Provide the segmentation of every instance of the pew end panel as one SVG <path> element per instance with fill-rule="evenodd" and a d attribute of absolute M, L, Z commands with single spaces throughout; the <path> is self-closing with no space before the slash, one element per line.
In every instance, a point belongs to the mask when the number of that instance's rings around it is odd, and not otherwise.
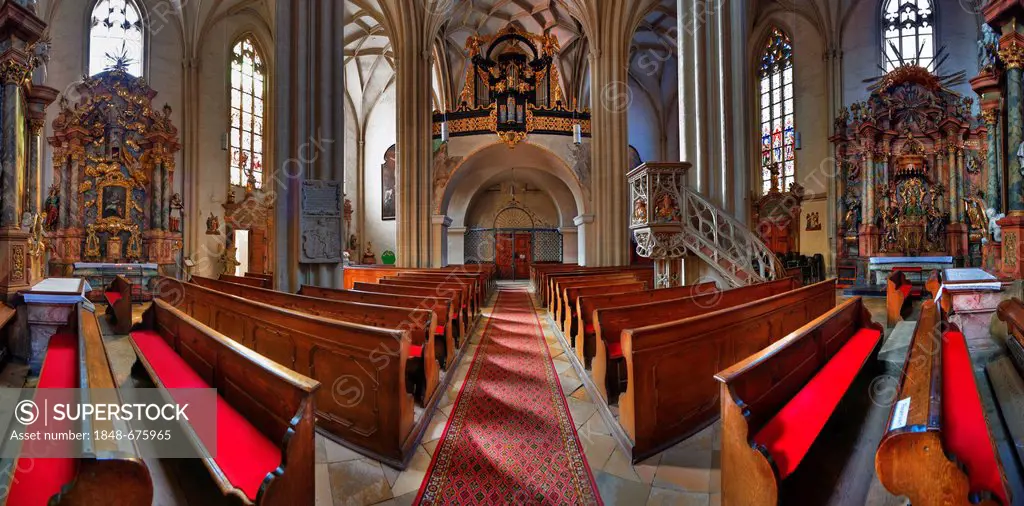
<path fill-rule="evenodd" d="M 280 452 L 278 465 L 269 471 L 260 484 L 255 498 L 251 498 L 229 479 L 228 474 L 215 457 L 202 460 L 224 494 L 248 503 L 273 505 L 312 501 L 312 476 L 315 450 L 314 437 L 314 396 L 321 391 L 320 382 L 288 369 L 259 354 L 184 313 L 162 299 L 156 299 L 144 315 L 145 328 L 132 333 L 131 340 L 141 365 L 160 388 L 183 388 L 179 385 L 163 383 L 159 371 L 166 368 L 173 357 L 154 353 L 151 343 L 160 339 L 180 360 L 180 364 L 191 369 L 231 407 L 273 444 Z M 217 452 L 230 451 L 219 447 Z"/>
<path fill-rule="evenodd" d="M 873 364 L 881 346 L 884 329 L 873 321 L 862 300 L 858 297 L 847 301 L 776 342 L 715 375 L 720 384 L 722 431 L 722 461 L 723 505 L 774 505 L 779 503 L 784 479 L 793 473 L 819 437 L 845 395 L 866 372 L 875 372 L 867 364 Z M 806 421 L 807 426 L 795 429 L 792 422 L 797 419 Z"/>
<path fill-rule="evenodd" d="M 903 271 L 893 271 L 887 279 L 886 300 L 887 328 L 893 328 L 898 322 L 903 321 L 903 316 L 904 308 L 908 306 L 913 289 L 911 284 Z"/>
<path fill-rule="evenodd" d="M 132 322 L 132 293 L 133 283 L 123 276 L 117 275 L 112 281 L 104 290 L 104 298 L 107 303 L 106 314 L 111 317 L 113 331 L 118 334 L 126 334 L 131 330 Z"/>
<path fill-rule="evenodd" d="M 916 505 L 1008 505 L 1012 503 L 1004 471 L 992 438 L 982 405 L 965 340 L 957 327 L 945 320 L 941 307 L 930 299 L 922 304 L 921 317 L 917 324 L 882 438 L 875 455 L 875 469 L 880 482 L 891 493 L 907 497 Z"/>

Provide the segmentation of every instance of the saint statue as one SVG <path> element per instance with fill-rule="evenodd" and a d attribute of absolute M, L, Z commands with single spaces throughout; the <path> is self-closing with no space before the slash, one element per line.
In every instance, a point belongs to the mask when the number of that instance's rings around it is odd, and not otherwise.
<path fill-rule="evenodd" d="M 996 222 L 1006 216 L 1002 213 L 998 213 L 994 208 L 988 208 L 986 211 L 986 215 L 988 219 L 988 232 L 991 240 L 995 242 L 1001 242 L 1002 239 L 1001 226 Z"/>
<path fill-rule="evenodd" d="M 50 231 L 55 230 L 58 224 L 59 214 L 59 189 L 56 183 L 50 185 L 48 197 L 47 198 L 44 204 L 45 222 L 45 230 Z"/>

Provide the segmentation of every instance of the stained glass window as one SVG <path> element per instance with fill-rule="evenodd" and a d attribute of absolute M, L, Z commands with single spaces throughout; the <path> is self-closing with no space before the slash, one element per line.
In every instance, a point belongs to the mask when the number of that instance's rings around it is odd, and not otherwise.
<path fill-rule="evenodd" d="M 263 182 L 264 124 L 266 73 L 265 62 L 257 46 L 251 37 L 245 37 L 233 46 L 231 59 L 230 94 L 231 104 L 229 141 L 231 184 L 242 186 L 247 184 L 250 172 L 255 180 L 255 187 L 262 187 Z"/>
<path fill-rule="evenodd" d="M 900 58 L 906 63 L 913 63 L 931 69 L 935 56 L 934 8 L 931 0 L 886 0 L 883 5 L 881 16 L 883 55 L 886 72 L 900 65 Z"/>
<path fill-rule="evenodd" d="M 771 188 L 773 169 L 777 171 L 779 191 L 786 191 L 795 178 L 795 137 L 794 114 L 792 45 L 789 37 L 777 28 L 773 28 L 764 47 L 761 58 L 759 73 L 760 77 L 761 145 L 761 176 L 763 193 L 767 193 Z"/>
<path fill-rule="evenodd" d="M 113 66 L 119 59 L 125 66 L 124 71 L 138 77 L 142 76 L 143 66 L 144 24 L 138 7 L 133 0 L 99 0 L 94 6 L 90 20 L 89 35 L 89 52 L 88 71 L 90 76 L 104 71 Z"/>

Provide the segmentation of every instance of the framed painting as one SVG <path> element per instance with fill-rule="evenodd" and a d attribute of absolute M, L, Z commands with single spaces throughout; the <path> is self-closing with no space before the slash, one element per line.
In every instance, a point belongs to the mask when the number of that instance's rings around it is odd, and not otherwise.
<path fill-rule="evenodd" d="M 381 206 L 381 219 L 384 221 L 396 220 L 396 146 L 392 145 L 386 152 L 384 158 L 384 162 L 381 167 L 381 181 L 382 185 Z"/>

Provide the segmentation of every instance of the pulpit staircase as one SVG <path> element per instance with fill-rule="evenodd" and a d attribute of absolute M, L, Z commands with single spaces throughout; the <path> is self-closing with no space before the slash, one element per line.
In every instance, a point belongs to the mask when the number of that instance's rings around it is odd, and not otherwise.
<path fill-rule="evenodd" d="M 785 268 L 779 259 L 749 227 L 740 222 L 724 210 L 718 207 L 692 188 L 685 187 L 679 188 L 681 207 L 683 214 L 683 242 L 688 250 L 704 261 L 735 286 L 749 285 L 785 277 Z"/>

